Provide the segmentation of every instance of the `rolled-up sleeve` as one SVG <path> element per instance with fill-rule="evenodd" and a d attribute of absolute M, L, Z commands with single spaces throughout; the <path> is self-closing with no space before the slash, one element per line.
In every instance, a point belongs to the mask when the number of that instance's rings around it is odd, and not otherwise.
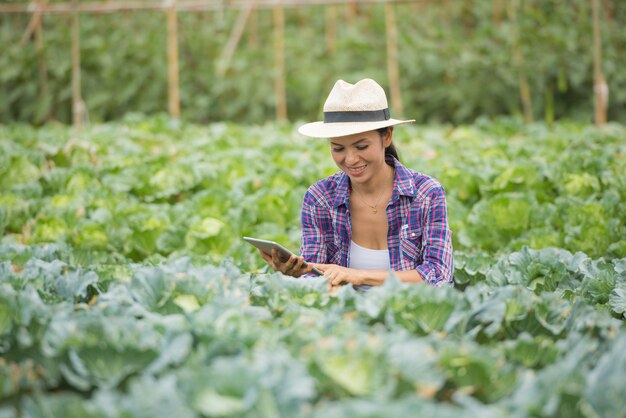
<path fill-rule="evenodd" d="M 452 232 L 449 227 L 447 216 L 447 212 L 445 191 L 442 186 L 431 189 L 430 196 L 430 205 L 425 215 L 424 230 L 422 236 L 422 246 L 423 252 L 422 263 L 418 265 L 416 269 L 426 283 L 434 286 L 449 285 L 453 285 L 453 263 Z"/>

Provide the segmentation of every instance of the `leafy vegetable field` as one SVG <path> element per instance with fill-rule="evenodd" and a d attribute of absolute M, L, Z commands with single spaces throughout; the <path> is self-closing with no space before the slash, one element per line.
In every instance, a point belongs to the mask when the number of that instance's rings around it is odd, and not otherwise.
<path fill-rule="evenodd" d="M 299 206 L 307 185 L 335 171 L 326 141 L 300 138 L 292 125 L 244 126 L 225 124 L 199 126 L 174 123 L 165 118 L 130 117 L 118 123 L 94 126 L 81 132 L 53 125 L 38 130 L 24 125 L 0 126 L 0 397 L 0 417 L 410 417 L 626 417 L 626 204 L 626 128 L 614 124 L 601 129 L 570 123 L 525 126 L 512 119 L 480 121 L 470 126 L 412 126 L 394 131 L 404 164 L 438 178 L 446 188 L 455 250 L 455 288 L 440 288 L 401 284 L 392 277 L 385 286 L 361 294 L 346 286 L 333 297 L 320 279 L 294 279 L 271 273 L 240 236 L 249 235 L 275 239 L 296 250 L 299 243 Z"/>

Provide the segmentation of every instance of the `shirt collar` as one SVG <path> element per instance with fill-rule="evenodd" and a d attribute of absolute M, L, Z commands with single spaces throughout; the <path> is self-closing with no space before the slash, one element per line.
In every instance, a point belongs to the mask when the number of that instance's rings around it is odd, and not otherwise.
<path fill-rule="evenodd" d="M 387 156 L 386 160 L 390 161 L 393 160 L 395 170 L 394 171 L 394 194 L 397 192 L 398 195 L 402 195 L 412 197 L 416 196 L 417 190 L 414 184 L 414 179 L 413 172 L 400 163 L 397 159 L 392 156 Z"/>
<path fill-rule="evenodd" d="M 335 198 L 333 202 L 333 207 L 337 207 L 343 204 L 349 207 L 350 183 L 349 178 L 347 174 L 343 171 L 337 174 L 339 174 L 337 182 Z"/>
<path fill-rule="evenodd" d="M 393 156 L 387 155 L 385 159 L 389 163 L 393 162 L 394 168 L 394 188 L 391 200 L 394 201 L 401 195 L 412 197 L 416 196 L 416 189 L 413 183 L 413 176 L 411 171 L 404 166 L 395 158 Z M 349 177 L 344 171 L 340 172 L 337 180 L 336 193 L 333 203 L 333 207 L 337 207 L 343 204 L 349 207 L 350 185 Z"/>

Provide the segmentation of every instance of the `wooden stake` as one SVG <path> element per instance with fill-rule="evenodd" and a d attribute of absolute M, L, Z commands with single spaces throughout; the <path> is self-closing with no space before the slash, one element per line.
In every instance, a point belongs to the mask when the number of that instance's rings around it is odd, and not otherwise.
<path fill-rule="evenodd" d="M 399 77 L 398 48 L 397 41 L 397 28 L 394 7 L 391 3 L 385 3 L 385 12 L 387 43 L 387 65 L 390 88 L 391 102 L 394 114 L 400 116 L 404 115 Z"/>
<path fill-rule="evenodd" d="M 422 0 L 415 0 L 412 4 L 412 8 L 415 13 L 421 14 L 423 3 L 424 5 L 424 1 Z"/>
<path fill-rule="evenodd" d="M 248 36 L 248 45 L 253 48 L 257 47 L 259 43 L 258 31 L 257 16 L 256 7 L 252 7 L 251 14 L 249 18 L 248 31 L 249 35 Z"/>
<path fill-rule="evenodd" d="M 73 124 L 75 128 L 81 128 L 84 114 L 84 104 L 81 97 L 81 85 L 80 62 L 80 40 L 78 4 L 78 0 L 72 0 L 72 5 L 74 9 L 72 19 L 72 85 L 72 104 Z"/>
<path fill-rule="evenodd" d="M 41 86 L 40 91 L 40 99 L 42 102 L 45 101 L 48 96 L 48 87 L 47 64 L 43 43 L 42 15 L 39 17 L 38 23 L 35 29 L 35 39 L 36 47 L 39 63 L 39 73 Z M 51 109 L 49 107 L 46 112 L 45 119 L 48 120 L 50 119 L 50 113 Z M 44 3 L 48 1 L 44 0 Z"/>
<path fill-rule="evenodd" d="M 218 62 L 217 74 L 221 79 L 225 74 L 230 66 L 230 62 L 239 42 L 247 21 L 255 5 L 255 0 L 249 0 L 245 7 L 241 9 L 240 13 L 231 33 L 226 45 Z"/>
<path fill-rule="evenodd" d="M 514 60 L 518 67 L 519 73 L 519 87 L 521 100 L 522 102 L 524 118 L 527 123 L 533 122 L 532 98 L 528 81 L 525 72 L 525 64 L 521 50 L 520 46 L 516 45 L 514 48 Z"/>
<path fill-rule="evenodd" d="M 461 14 L 461 18 L 465 32 L 469 36 L 473 32 L 475 23 L 472 18 L 471 14 L 474 7 L 474 0 L 466 0 L 462 2 Z"/>
<path fill-rule="evenodd" d="M 495 25 L 500 25 L 502 20 L 502 0 L 492 0 L 492 20 Z"/>
<path fill-rule="evenodd" d="M 443 20 L 445 25 L 448 26 L 450 25 L 451 7 L 450 0 L 443 0 L 443 11 L 442 9 L 443 15 Z"/>
<path fill-rule="evenodd" d="M 358 11 L 358 7 L 355 0 L 348 0 L 346 6 L 346 20 L 348 24 L 349 25 L 353 25 L 356 16 Z"/>
<path fill-rule="evenodd" d="M 170 6 L 167 11 L 167 28 L 168 40 L 167 44 L 168 68 L 168 108 L 170 115 L 174 118 L 180 118 L 179 81 L 178 50 L 177 17 L 177 10 L 175 6 L 176 0 L 170 0 Z"/>
<path fill-rule="evenodd" d="M 591 0 L 593 15 L 593 32 L 594 66 L 594 103 L 595 115 L 594 119 L 596 124 L 600 126 L 604 125 L 607 121 L 608 95 L 609 93 L 608 86 L 604 78 L 602 67 L 602 42 L 600 30 L 601 23 L 600 20 L 600 6 L 598 0 Z"/>
<path fill-rule="evenodd" d="M 606 15 L 609 22 L 613 22 L 613 9 L 611 5 L 610 0 L 604 0 L 604 7 L 606 11 Z"/>
<path fill-rule="evenodd" d="M 275 86 L 276 114 L 277 120 L 287 120 L 287 105 L 286 92 L 285 69 L 284 42 L 284 27 L 285 25 L 284 10 L 282 6 L 275 6 L 273 9 L 274 33 L 274 52 L 275 74 Z"/>
<path fill-rule="evenodd" d="M 554 123 L 554 99 L 553 86 L 551 81 L 548 81 L 546 85 L 545 92 L 545 104 L 544 119 L 547 125 L 550 126 Z"/>
<path fill-rule="evenodd" d="M 325 8 L 326 16 L 326 42 L 327 50 L 332 56 L 336 51 L 337 27 L 337 7 L 334 5 L 330 5 Z"/>
<path fill-rule="evenodd" d="M 519 30 L 517 22 L 517 0 L 512 0 L 509 4 L 508 12 L 511 20 L 514 32 L 513 46 L 513 56 L 515 65 L 518 67 L 519 74 L 518 78 L 519 82 L 520 97 L 522 103 L 524 118 L 527 123 L 533 122 L 532 102 L 529 83 L 528 83 L 525 72 L 525 64 L 519 38 Z"/>

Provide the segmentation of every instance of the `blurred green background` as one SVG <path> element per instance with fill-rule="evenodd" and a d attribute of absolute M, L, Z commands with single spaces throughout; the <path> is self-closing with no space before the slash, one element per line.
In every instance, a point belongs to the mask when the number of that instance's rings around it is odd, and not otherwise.
<path fill-rule="evenodd" d="M 468 123 L 481 116 L 521 115 L 520 74 L 528 80 L 534 120 L 572 119 L 585 122 L 593 121 L 593 61 L 591 0 L 471 0 L 421 1 L 395 5 L 398 36 L 399 66 L 404 115 L 425 122 Z M 275 119 L 273 24 L 272 9 L 258 9 L 251 15 L 225 76 L 217 76 L 218 62 L 240 11 L 226 8 L 218 11 L 178 12 L 181 118 L 194 122 L 229 120 L 241 123 L 255 123 Z M 338 77 L 353 82 L 364 77 L 375 78 L 389 91 L 384 4 L 359 4 L 353 17 L 349 5 L 336 5 L 337 20 L 329 19 L 329 5 L 285 8 L 286 88 L 289 120 L 310 120 L 318 118 L 326 95 Z M 162 11 L 137 11 L 102 14 L 80 14 L 82 93 L 91 122 L 114 120 L 130 112 L 149 114 L 167 111 L 167 45 L 166 14 Z M 71 15 L 46 14 L 43 19 L 43 48 L 38 52 L 34 39 L 20 43 L 32 14 L 0 14 L 0 123 L 19 121 L 40 125 L 49 120 L 71 123 Z M 619 0 L 601 0 L 602 68 L 609 87 L 609 120 L 626 122 L 626 2 Z M 47 93 L 42 94 L 41 62 L 47 66 Z M 327 42 L 327 30 L 337 32 L 334 46 Z M 27 5 L 27 1 L 4 1 L 4 5 Z M 523 62 L 513 56 L 517 47 Z"/>

